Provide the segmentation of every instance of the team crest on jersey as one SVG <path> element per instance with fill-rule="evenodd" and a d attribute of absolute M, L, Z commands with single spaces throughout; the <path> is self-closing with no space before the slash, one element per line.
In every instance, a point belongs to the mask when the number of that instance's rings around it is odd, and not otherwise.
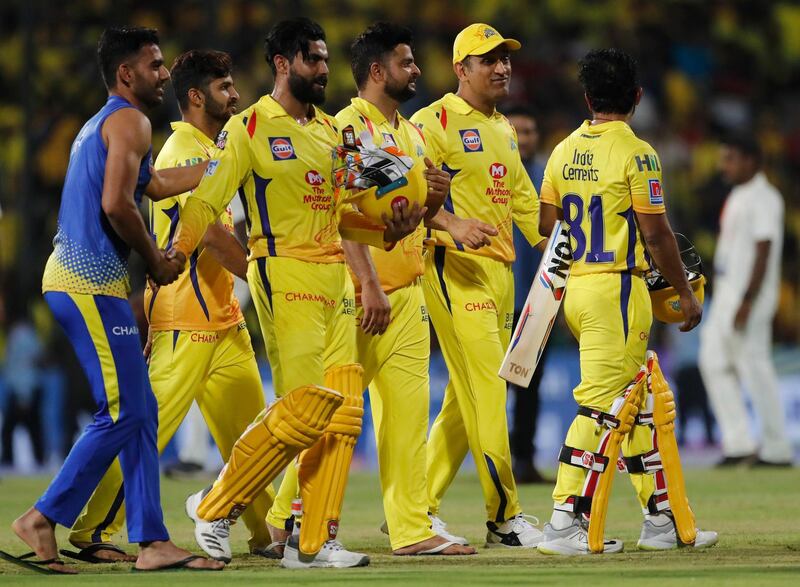
<path fill-rule="evenodd" d="M 459 131 L 465 152 L 478 152 L 483 151 L 481 138 L 478 129 L 464 129 Z"/>
<path fill-rule="evenodd" d="M 489 166 L 489 173 L 493 179 L 501 179 L 506 176 L 508 170 L 506 166 L 501 163 L 497 162 L 493 163 Z"/>
<path fill-rule="evenodd" d="M 227 142 L 228 131 L 222 130 L 217 136 L 215 144 L 218 149 L 224 150 Z"/>
<path fill-rule="evenodd" d="M 397 146 L 394 138 L 392 134 L 388 133 L 382 133 L 383 138 L 384 140 L 384 144 L 389 144 L 393 146 Z"/>
<path fill-rule="evenodd" d="M 297 159 L 290 137 L 268 137 L 271 152 L 275 161 L 280 161 L 293 159 Z"/>
<path fill-rule="evenodd" d="M 313 169 L 308 171 L 305 175 L 305 180 L 309 185 L 316 186 L 322 185 L 325 181 L 324 177 L 316 170 Z"/>
<path fill-rule="evenodd" d="M 663 205 L 663 195 L 661 183 L 659 179 L 649 179 L 649 192 L 650 204 L 655 205 Z"/>

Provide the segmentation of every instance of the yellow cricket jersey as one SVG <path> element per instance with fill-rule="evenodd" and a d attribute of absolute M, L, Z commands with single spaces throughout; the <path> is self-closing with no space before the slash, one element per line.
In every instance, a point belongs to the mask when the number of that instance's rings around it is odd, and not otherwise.
<path fill-rule="evenodd" d="M 543 240 L 538 231 L 539 207 L 536 191 L 520 159 L 515 132 L 506 118 L 496 111 L 488 117 L 454 94 L 450 93 L 416 113 L 410 119 L 423 130 L 427 144 L 427 154 L 434 164 L 449 172 L 451 176 L 451 188 L 444 204 L 445 209 L 463 218 L 475 218 L 496 227 L 499 233 L 489 245 L 477 250 L 469 250 L 443 231 L 435 233 L 438 243 L 452 248 L 510 263 L 515 257 L 513 243 L 512 220 L 518 227 L 533 247 Z"/>
<path fill-rule="evenodd" d="M 336 200 L 332 183 L 332 151 L 338 140 L 335 119 L 314 107 L 314 115 L 304 126 L 297 122 L 275 99 L 268 95 L 228 121 L 219 137 L 205 176 L 187 201 L 175 239 L 175 248 L 185 253 L 200 239 L 207 226 L 223 210 L 237 190 L 243 198 L 248 229 L 250 259 L 268 256 L 288 257 L 316 263 L 344 262 L 339 230 L 348 238 L 383 247 L 383 227 L 376 227 L 354 211 L 345 209 Z"/>
<path fill-rule="evenodd" d="M 636 224 L 634 213 L 660 214 L 665 212 L 660 162 L 653 148 L 647 143 L 637 137 L 625 122 L 615 121 L 594 125 L 587 121 L 556 147 L 547 163 L 542 188 L 542 202 L 562 208 L 564 217 L 570 228 L 574 259 L 571 275 L 646 270 L 649 266 L 645 256 L 645 249 Z"/>
<path fill-rule="evenodd" d="M 145 294 L 145 309 L 152 330 L 223 330 L 240 323 L 243 319 L 239 304 L 233 292 L 233 276 L 219 264 L 209 252 L 199 247 L 190 255 L 188 270 L 182 273 L 176 282 L 160 288 L 154 293 L 148 285 Z M 186 122 L 173 122 L 171 126 L 174 132 L 165 143 L 155 162 L 156 169 L 196 164 L 209 158 L 215 147 L 214 142 L 199 129 Z M 150 203 L 150 231 L 155 237 L 158 247 L 164 249 L 170 249 L 181 213 L 189 193 Z M 230 209 L 226 208 L 218 218 L 228 230 L 233 231 L 233 223 Z"/>
<path fill-rule="evenodd" d="M 394 144 L 413 159 L 415 165 L 420 165 L 424 168 L 424 158 L 426 153 L 425 140 L 420 130 L 398 113 L 396 127 L 389 122 L 376 106 L 364 99 L 357 97 L 351 100 L 351 105 L 341 110 L 336 116 L 337 125 L 341 133 L 352 131 L 357 138 L 365 130 L 370 132 L 375 144 L 379 146 L 387 142 Z M 424 265 L 422 255 L 422 247 L 425 231 L 421 225 L 415 232 L 396 244 L 394 248 L 388 251 L 371 247 L 370 252 L 383 290 L 387 293 L 408 285 L 424 273 Z M 360 296 L 360 285 L 355 275 L 350 273 L 356 287 L 356 296 Z"/>

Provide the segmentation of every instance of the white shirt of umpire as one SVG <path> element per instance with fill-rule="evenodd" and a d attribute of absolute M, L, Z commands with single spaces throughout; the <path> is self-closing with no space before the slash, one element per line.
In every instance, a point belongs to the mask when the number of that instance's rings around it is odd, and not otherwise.
<path fill-rule="evenodd" d="M 700 366 L 706 388 L 722 434 L 724 456 L 736 457 L 756 453 L 757 445 L 752 434 L 742 388 L 747 390 L 760 422 L 761 438 L 760 458 L 774 462 L 791 460 L 792 452 L 786 434 L 776 375 L 771 356 L 772 322 L 777 307 L 784 226 L 784 203 L 780 193 L 770 184 L 763 172 L 759 172 L 749 181 L 733 188 L 725 203 L 720 221 L 721 227 L 714 260 L 713 298 L 701 331 Z M 771 240 L 769 257 L 758 295 L 753 301 L 747 326 L 741 332 L 734 329 L 734 319 L 750 280 L 755 259 L 756 242 Z"/>

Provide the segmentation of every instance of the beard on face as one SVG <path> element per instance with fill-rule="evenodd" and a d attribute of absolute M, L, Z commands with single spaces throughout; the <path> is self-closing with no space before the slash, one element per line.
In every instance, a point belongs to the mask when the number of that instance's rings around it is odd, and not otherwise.
<path fill-rule="evenodd" d="M 398 102 L 401 103 L 408 101 L 416 95 L 416 89 L 412 88 L 411 84 L 416 81 L 416 78 L 412 78 L 404 83 L 389 75 L 384 90 L 387 95 Z"/>
<path fill-rule="evenodd" d="M 206 99 L 205 104 L 205 113 L 213 119 L 220 122 L 227 122 L 233 114 L 232 108 L 236 103 L 231 101 L 223 102 L 215 100 L 210 93 L 206 94 L 204 93 Z"/>
<path fill-rule="evenodd" d="M 167 80 L 154 83 L 147 83 L 142 80 L 136 79 L 132 88 L 133 92 L 137 99 L 143 103 L 148 108 L 155 108 L 163 103 L 164 97 L 158 90 L 164 89 Z"/>
<path fill-rule="evenodd" d="M 328 79 L 328 75 L 322 75 L 309 79 L 303 77 L 290 69 L 289 79 L 288 77 L 289 88 L 293 96 L 302 103 L 309 103 L 315 105 L 320 105 L 324 103 L 325 99 L 325 89 Z M 320 84 L 320 86 L 315 86 L 315 84 Z"/>

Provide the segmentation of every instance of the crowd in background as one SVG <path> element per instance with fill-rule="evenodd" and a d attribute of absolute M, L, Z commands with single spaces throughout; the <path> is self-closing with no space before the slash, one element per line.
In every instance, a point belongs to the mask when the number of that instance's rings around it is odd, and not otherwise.
<path fill-rule="evenodd" d="M 710 266 L 721 207 L 728 190 L 715 171 L 719 137 L 731 131 L 755 133 L 764 152 L 766 173 L 786 199 L 786 230 L 779 309 L 774 331 L 776 342 L 795 349 L 800 341 L 800 123 L 800 6 L 792 2 L 731 1 L 558 0 L 408 1 L 402 2 L 290 0 L 138 1 L 85 0 L 62 3 L 22 0 L 0 5 L 0 137 L 0 372 L 0 412 L 14 415 L 14 422 L 25 425 L 26 410 L 55 409 L 65 424 L 46 433 L 57 438 L 36 448 L 37 458 L 51 446 L 62 452 L 74 433 L 76 413 L 92 408 L 83 375 L 39 296 L 40 277 L 55 233 L 60 193 L 71 143 L 84 121 L 94 114 L 107 97 L 95 61 L 96 43 L 104 27 L 128 23 L 158 28 L 167 65 L 186 48 L 224 49 L 233 55 L 235 83 L 245 106 L 269 90 L 272 81 L 261 50 L 265 31 L 280 18 L 300 13 L 318 20 L 327 31 L 331 73 L 325 109 L 334 114 L 355 94 L 348 58 L 348 43 L 373 20 L 386 19 L 408 24 L 416 33 L 415 55 L 422 70 L 417 97 L 402 107 L 407 115 L 455 88 L 450 56 L 454 35 L 470 22 L 488 22 L 524 45 L 513 57 L 512 93 L 506 105 L 526 105 L 536 116 L 542 137 L 539 157 L 543 164 L 553 146 L 578 125 L 587 114 L 576 72 L 576 61 L 591 48 L 616 45 L 637 58 L 645 93 L 632 124 L 638 134 L 654 146 L 662 160 L 666 198 L 672 225 L 691 239 Z M 169 134 L 169 122 L 180 116 L 170 95 L 152 118 L 156 153 Z M 25 391 L 10 394 L 7 365 L 37 375 L 18 384 Z M 133 270 L 134 288 L 142 286 L 141 271 Z M 61 400 L 47 399 L 56 385 Z M 58 373 L 49 386 L 36 383 Z M 667 347 L 673 336 L 659 337 Z"/>

